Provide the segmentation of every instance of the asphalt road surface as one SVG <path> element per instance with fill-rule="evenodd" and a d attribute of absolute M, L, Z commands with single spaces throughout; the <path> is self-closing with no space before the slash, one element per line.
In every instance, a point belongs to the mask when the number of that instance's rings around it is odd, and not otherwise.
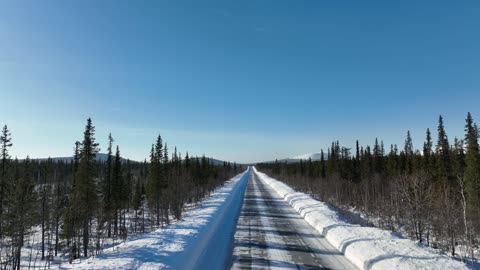
<path fill-rule="evenodd" d="M 267 184 L 262 182 L 252 170 L 249 180 L 236 230 L 233 257 L 233 264 L 232 269 L 357 269 L 317 231 L 312 227 L 286 202 Z"/>

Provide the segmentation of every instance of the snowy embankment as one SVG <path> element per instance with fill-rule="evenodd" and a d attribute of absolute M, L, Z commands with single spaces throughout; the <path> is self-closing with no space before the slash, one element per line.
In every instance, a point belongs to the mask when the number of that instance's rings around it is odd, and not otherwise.
<path fill-rule="evenodd" d="M 159 269 L 163 268 L 178 269 L 199 269 L 222 270 L 230 267 L 233 248 L 233 238 L 237 221 L 243 201 L 243 197 L 251 168 L 247 171 L 232 178 L 194 209 L 187 211 L 182 220 L 151 233 L 135 237 L 116 247 L 115 250 L 107 249 L 104 254 L 79 263 L 61 265 L 61 269 Z"/>
<path fill-rule="evenodd" d="M 352 225 L 342 219 L 335 211 L 331 209 L 324 203 L 314 199 L 305 193 L 297 192 L 285 184 L 266 175 L 253 168 L 254 172 L 258 175 L 259 179 L 269 185 L 281 196 L 312 226 L 323 235 L 325 236 L 328 241 L 340 251 L 353 263 L 361 269 L 400 269 L 404 270 L 413 269 L 469 269 L 463 263 L 455 260 L 447 256 L 439 254 L 436 250 L 421 246 L 411 240 L 401 238 L 388 231 L 377 228 L 369 227 L 362 227 L 358 225 Z"/>

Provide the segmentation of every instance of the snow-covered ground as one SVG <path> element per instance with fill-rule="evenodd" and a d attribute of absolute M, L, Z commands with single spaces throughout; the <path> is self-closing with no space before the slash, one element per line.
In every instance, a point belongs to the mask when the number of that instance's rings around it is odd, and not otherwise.
<path fill-rule="evenodd" d="M 312 226 L 319 232 L 324 235 L 329 242 L 344 254 L 353 263 L 361 269 L 377 270 L 396 269 L 469 269 L 463 263 L 455 260 L 445 255 L 439 254 L 437 250 L 421 246 L 411 240 L 401 238 L 387 231 L 371 227 L 364 227 L 350 224 L 341 218 L 336 212 L 329 208 L 326 204 L 314 199 L 308 195 L 303 193 L 297 192 L 285 184 L 266 175 L 259 172 L 254 168 L 255 173 L 258 174 L 260 180 L 268 184 L 282 197 Z"/>
<path fill-rule="evenodd" d="M 61 265 L 60 269 L 160 269 L 164 268 L 175 269 L 227 269 L 231 263 L 231 256 L 233 249 L 233 236 L 241 207 L 250 169 L 229 180 L 196 208 L 187 211 L 182 221 L 165 227 L 151 233 L 131 238 L 126 242 L 114 248 L 106 249 L 102 255 L 81 261 L 76 261 L 72 264 L 65 263 Z"/>
<path fill-rule="evenodd" d="M 60 257 L 53 257 L 54 261 L 45 260 L 41 260 L 42 256 L 41 249 L 41 238 L 42 240 L 41 226 L 37 226 L 30 228 L 31 232 L 29 235 L 25 237 L 24 241 L 24 245 L 21 250 L 20 269 L 58 269 L 58 265 L 61 261 Z M 11 250 L 4 247 L 4 249 L 0 251 L 1 261 L 6 261 L 9 256 L 11 259 Z M 50 250 L 51 254 L 49 254 L 49 249 L 48 244 L 45 247 L 45 257 L 49 257 L 49 255 L 53 255 L 53 246 Z M 46 233 L 46 239 L 48 236 L 48 230 Z"/>

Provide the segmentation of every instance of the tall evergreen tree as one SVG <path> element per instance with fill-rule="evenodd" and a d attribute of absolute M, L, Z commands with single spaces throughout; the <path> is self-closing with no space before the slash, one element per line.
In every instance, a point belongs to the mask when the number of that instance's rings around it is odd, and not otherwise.
<path fill-rule="evenodd" d="M 169 173 L 169 165 L 168 146 L 166 142 L 164 145 L 164 148 L 163 159 L 161 160 L 162 164 L 162 169 L 163 175 L 162 180 L 162 188 L 164 189 L 168 187 L 168 183 L 169 181 L 168 177 Z"/>
<path fill-rule="evenodd" d="M 31 172 L 31 163 L 29 158 L 27 157 L 23 164 L 23 174 L 17 179 L 14 192 L 12 192 L 12 197 L 10 201 L 10 205 L 11 211 L 9 211 L 10 217 L 7 219 L 11 222 L 9 225 L 9 234 L 12 241 L 12 247 L 14 252 L 13 261 L 13 269 L 20 269 L 21 254 L 21 250 L 24 245 L 25 236 L 30 233 L 30 229 L 35 223 L 36 197 L 34 191 L 35 186 Z"/>
<path fill-rule="evenodd" d="M 464 180 L 465 182 L 465 191 L 467 196 L 467 200 L 470 207 L 478 211 L 480 208 L 480 156 L 478 138 L 478 134 L 473 122 L 473 119 L 470 113 L 468 113 L 465 128 L 466 136 L 465 140 L 467 145 L 465 161 L 466 165 Z"/>
<path fill-rule="evenodd" d="M 114 234 L 118 236 L 118 225 L 120 221 L 120 213 L 119 213 L 122 208 L 123 204 L 126 200 L 125 196 L 126 192 L 124 185 L 124 181 L 122 171 L 122 165 L 120 153 L 119 146 L 117 146 L 112 170 L 112 203 L 114 223 Z"/>
<path fill-rule="evenodd" d="M 39 173 L 39 178 L 42 178 L 36 181 L 42 184 L 39 187 L 39 194 L 41 206 L 41 229 L 42 237 L 41 237 L 42 255 L 41 260 L 45 260 L 45 242 L 46 232 L 49 228 L 49 224 L 51 211 L 50 212 L 51 204 L 51 189 L 50 176 L 52 172 L 52 168 L 53 166 L 52 161 L 49 157 L 43 166 L 42 174 Z"/>
<path fill-rule="evenodd" d="M 464 176 L 465 168 L 465 157 L 464 140 L 460 140 L 456 137 L 454 138 L 453 155 L 453 159 L 452 172 L 453 176 L 458 177 L 462 177 Z"/>
<path fill-rule="evenodd" d="M 109 238 L 111 235 L 111 226 L 110 226 L 113 213 L 112 188 L 112 168 L 113 158 L 112 145 L 114 141 L 113 136 L 112 138 L 111 132 L 108 137 L 108 141 L 107 156 L 106 165 L 103 178 L 102 192 L 103 198 L 103 202 L 105 218 L 108 223 L 107 234 Z"/>
<path fill-rule="evenodd" d="M 432 164 L 432 156 L 433 152 L 432 148 L 433 146 L 430 129 L 428 128 L 427 127 L 426 136 L 426 140 L 424 143 L 423 150 L 423 154 L 424 160 L 423 158 L 424 163 L 423 166 L 426 171 L 430 171 Z"/>
<path fill-rule="evenodd" d="M 189 154 L 190 153 L 186 152 L 185 161 L 185 168 L 187 168 L 187 170 L 190 166 L 190 159 Z"/>
<path fill-rule="evenodd" d="M 161 136 L 159 135 L 154 146 L 152 146 L 151 157 L 151 167 L 150 172 L 147 183 L 147 199 L 153 211 L 156 215 L 156 222 L 157 226 L 160 225 L 161 209 L 161 195 L 163 187 L 163 169 L 161 163 L 163 159 L 163 142 Z"/>
<path fill-rule="evenodd" d="M 99 151 L 98 145 L 95 141 L 94 135 L 95 133 L 95 127 L 93 126 L 91 118 L 88 118 L 84 133 L 84 138 L 80 150 L 80 161 L 77 174 L 76 175 L 76 184 L 73 191 L 73 197 L 72 204 L 74 208 L 82 227 L 83 233 L 83 252 L 84 256 L 88 256 L 89 240 L 90 240 L 89 231 L 89 225 L 98 204 L 97 190 L 95 178 L 97 176 L 96 155 Z"/>
<path fill-rule="evenodd" d="M 407 134 L 405 141 L 404 151 L 407 156 L 412 156 L 414 154 L 412 138 L 411 137 L 410 131 L 408 129 Z"/>
<path fill-rule="evenodd" d="M 412 173 L 413 169 L 413 154 L 414 156 L 413 144 L 411 136 L 409 129 L 407 132 L 407 136 L 406 136 L 404 149 L 405 161 L 405 167 L 408 174 Z"/>
<path fill-rule="evenodd" d="M 381 173 L 383 170 L 383 160 L 382 147 L 379 145 L 378 138 L 375 138 L 375 143 L 373 153 L 373 155 L 374 169 L 376 173 Z"/>
<path fill-rule="evenodd" d="M 6 198 L 9 191 L 8 167 L 10 159 L 9 153 L 9 149 L 12 145 L 11 140 L 11 134 L 8 129 L 7 125 L 4 125 L 0 137 L 0 156 L 1 159 L 0 164 L 0 239 L 3 235 L 3 228 L 4 224 L 3 223 L 5 219 L 4 216 L 4 210 L 6 202 Z"/>
<path fill-rule="evenodd" d="M 323 149 L 321 151 L 320 163 L 321 165 L 321 172 L 320 174 L 322 178 L 325 178 L 326 176 L 326 170 L 324 154 Z"/>
<path fill-rule="evenodd" d="M 438 139 L 436 147 L 436 151 L 437 159 L 436 157 L 437 166 L 437 170 L 438 176 L 442 179 L 447 180 L 449 176 L 451 166 L 450 159 L 450 146 L 448 140 L 447 134 L 446 134 L 443 121 L 443 118 L 440 114 L 439 118 L 437 132 L 438 130 Z"/>

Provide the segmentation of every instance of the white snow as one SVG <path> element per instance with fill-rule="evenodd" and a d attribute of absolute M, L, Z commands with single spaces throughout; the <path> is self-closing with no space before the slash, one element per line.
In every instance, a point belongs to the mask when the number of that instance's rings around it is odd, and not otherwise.
<path fill-rule="evenodd" d="M 314 199 L 310 196 L 301 192 L 297 192 L 285 184 L 266 175 L 253 168 L 254 173 L 258 174 L 260 180 L 268 184 L 281 196 L 312 226 L 318 231 L 325 236 L 330 243 L 344 254 L 353 263 L 361 269 L 377 270 L 400 269 L 408 270 L 411 269 L 468 269 L 464 263 L 455 260 L 445 255 L 439 254 L 437 250 L 421 246 L 409 239 L 403 239 L 390 232 L 376 228 L 370 227 L 362 227 L 358 225 L 352 225 L 345 221 L 333 210 L 329 208 L 326 204 Z"/>
<path fill-rule="evenodd" d="M 218 189 L 200 205 L 186 213 L 182 221 L 170 225 L 151 233 L 135 237 L 126 242 L 115 247 L 115 251 L 109 247 L 104 253 L 93 258 L 71 264 L 64 263 L 60 269 L 160 269 L 164 268 L 175 269 L 224 269 L 230 266 L 233 247 L 233 237 L 237 221 L 242 204 L 244 191 L 248 180 L 249 169 L 245 172 L 238 175 L 226 182 L 224 186 Z"/>

